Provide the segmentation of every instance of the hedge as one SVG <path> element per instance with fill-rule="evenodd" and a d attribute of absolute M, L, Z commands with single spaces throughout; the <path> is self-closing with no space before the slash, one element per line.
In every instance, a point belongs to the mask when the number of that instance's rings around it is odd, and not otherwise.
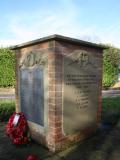
<path fill-rule="evenodd" d="M 112 87 L 110 86 L 114 85 L 118 78 L 118 66 L 120 63 L 120 50 L 116 48 L 112 47 L 109 46 L 109 48 L 105 50 L 104 51 L 103 66 L 103 87 L 105 88 Z"/>
<path fill-rule="evenodd" d="M 1 101 L 0 104 L 0 121 L 8 121 L 8 120 L 10 116 L 15 110 L 15 102 L 7 101 Z"/>
<path fill-rule="evenodd" d="M 0 48 L 0 87 L 10 87 L 15 85 L 15 68 L 14 70 L 15 62 L 15 54 L 8 48 Z"/>

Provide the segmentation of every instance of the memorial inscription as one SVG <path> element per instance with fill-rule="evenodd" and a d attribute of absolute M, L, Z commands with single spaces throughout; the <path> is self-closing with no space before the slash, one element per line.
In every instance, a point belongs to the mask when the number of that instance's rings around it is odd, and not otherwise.
<path fill-rule="evenodd" d="M 93 126 L 95 124 L 97 116 L 96 117 L 98 105 L 99 84 L 100 83 L 99 78 L 100 78 L 98 70 L 98 59 L 93 58 L 92 53 L 89 53 L 79 50 L 75 53 L 77 54 L 73 53 L 69 56 L 64 57 L 64 85 L 63 110 L 63 130 L 65 134 L 72 134 L 83 129 L 87 127 Z"/>
<path fill-rule="evenodd" d="M 21 76 L 20 83 L 21 81 L 20 90 L 20 94 L 21 110 L 25 115 L 27 119 L 31 121 L 39 124 L 43 126 L 44 124 L 44 98 L 43 81 L 43 70 L 42 70 L 38 68 L 34 68 L 32 69 L 21 69 L 20 72 L 20 78 Z"/>

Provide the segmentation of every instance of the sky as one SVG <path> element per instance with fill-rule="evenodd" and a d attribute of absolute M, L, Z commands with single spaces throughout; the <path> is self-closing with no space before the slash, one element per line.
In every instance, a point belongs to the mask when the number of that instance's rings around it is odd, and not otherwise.
<path fill-rule="evenodd" d="M 110 44 L 116 47 L 120 48 L 120 0 L 1 0 L 0 3 L 0 46 L 7 46 L 14 45 L 33 40 L 46 36 L 54 34 L 58 34 L 79 39 L 96 43 Z"/>

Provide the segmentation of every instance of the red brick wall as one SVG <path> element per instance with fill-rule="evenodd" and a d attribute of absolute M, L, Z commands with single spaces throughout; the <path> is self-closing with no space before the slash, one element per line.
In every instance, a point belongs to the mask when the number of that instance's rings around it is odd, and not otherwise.
<path fill-rule="evenodd" d="M 87 128 L 80 133 L 79 133 L 75 135 L 71 135 L 65 136 L 62 131 L 62 95 L 63 91 L 62 86 L 63 73 L 62 68 L 64 55 L 68 54 L 76 50 L 80 49 L 90 51 L 94 53 L 92 54 L 98 54 L 96 55 L 100 58 L 102 58 L 102 50 L 100 49 L 85 47 L 78 45 L 69 44 L 62 42 L 55 42 L 55 46 L 54 52 L 50 53 L 48 58 L 49 64 L 48 63 L 49 69 L 49 116 L 48 114 L 49 120 L 49 130 L 47 139 L 48 141 L 48 146 L 51 151 L 55 151 L 60 150 L 65 148 L 70 144 L 76 141 L 81 140 L 89 136 L 96 130 L 97 126 L 100 121 L 101 115 L 101 89 L 102 85 L 101 83 L 99 94 L 99 101 L 98 114 L 96 115 L 98 120 L 98 122 L 96 122 L 96 127 L 92 128 Z M 102 69 L 102 65 L 101 63 L 100 70 L 101 71 Z M 102 82 L 102 78 L 101 76 L 101 80 Z"/>

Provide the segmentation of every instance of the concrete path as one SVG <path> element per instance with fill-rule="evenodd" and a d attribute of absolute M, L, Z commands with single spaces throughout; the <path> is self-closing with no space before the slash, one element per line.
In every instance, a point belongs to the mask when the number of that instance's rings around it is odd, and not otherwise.
<path fill-rule="evenodd" d="M 2 101 L 7 100 L 15 100 L 15 90 L 13 89 L 4 88 L 0 88 L 0 101 L 4 100 Z"/>
<path fill-rule="evenodd" d="M 10 100 L 13 101 L 15 100 L 15 94 L 14 93 L 12 94 L 8 94 L 0 93 L 0 101 Z"/>
<path fill-rule="evenodd" d="M 103 90 L 102 93 L 102 97 L 104 98 L 111 97 L 115 97 L 120 96 L 120 89 L 112 89 L 110 90 Z"/>

